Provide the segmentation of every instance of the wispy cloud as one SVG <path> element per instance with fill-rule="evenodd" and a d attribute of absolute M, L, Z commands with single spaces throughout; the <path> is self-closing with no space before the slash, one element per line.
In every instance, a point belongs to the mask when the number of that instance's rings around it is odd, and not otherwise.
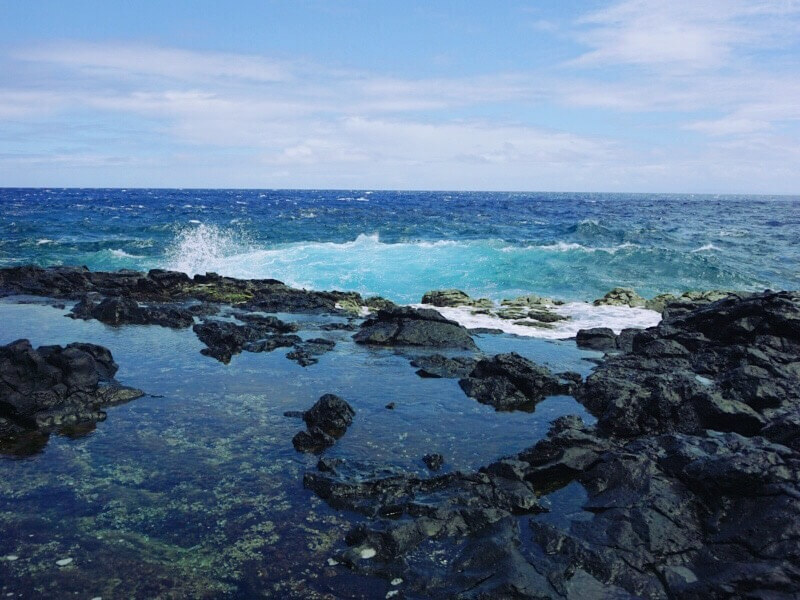
<path fill-rule="evenodd" d="M 766 1 L 722 0 L 658 2 L 653 0 L 625 0 L 582 16 L 571 24 L 540 20 L 532 25 L 542 35 L 570 36 L 580 48 L 567 63 L 459 77 L 410 77 L 251 54 L 207 52 L 140 43 L 74 41 L 16 48 L 0 59 L 13 66 L 16 76 L 0 76 L 0 140 L 19 148 L 0 157 L 0 174 L 16 174 L 19 166 L 44 174 L 47 164 L 85 169 L 119 166 L 146 177 L 158 163 L 158 178 L 171 170 L 188 179 L 228 173 L 217 185 L 270 185 L 266 175 L 281 178 L 280 185 L 307 185 L 585 189 L 664 189 L 748 185 L 745 173 L 762 187 L 782 176 L 780 192 L 800 187 L 800 174 L 785 169 L 785 160 L 800 153 L 800 79 L 781 49 L 796 42 L 800 27 L 800 0 Z M 25 133 L 48 125 L 54 133 L 29 141 Z M 603 121 L 624 118 L 632 129 L 607 127 Z M 650 140 L 639 122 L 659 129 Z M 103 144 L 89 133 L 103 126 Z M 154 140 L 159 145 L 159 161 L 151 156 Z"/>

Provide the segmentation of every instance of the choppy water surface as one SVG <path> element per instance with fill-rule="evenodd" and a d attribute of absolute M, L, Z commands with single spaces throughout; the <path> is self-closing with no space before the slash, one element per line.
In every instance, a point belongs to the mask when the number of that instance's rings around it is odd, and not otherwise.
<path fill-rule="evenodd" d="M 573 300 L 595 299 L 616 285 L 631 285 L 643 294 L 717 288 L 751 289 L 800 287 L 800 205 L 797 198 L 779 197 L 588 194 L 229 190 L 28 190 L 0 189 L 0 264 L 84 264 L 95 269 L 170 267 L 192 273 L 210 270 L 239 277 L 269 277 L 316 289 L 346 289 L 385 296 L 400 302 L 417 302 L 427 289 L 458 287 L 473 295 L 495 298 L 532 292 Z"/>

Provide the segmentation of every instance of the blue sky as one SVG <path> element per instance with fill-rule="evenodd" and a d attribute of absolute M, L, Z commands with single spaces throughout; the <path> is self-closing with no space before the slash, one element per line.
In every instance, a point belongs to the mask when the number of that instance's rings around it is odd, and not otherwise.
<path fill-rule="evenodd" d="M 625 0 L 614 2 L 501 1 L 377 2 L 357 1 L 149 2 L 0 0 L 0 186 L 49 186 L 347 188 L 764 193 L 800 193 L 800 0 Z"/>

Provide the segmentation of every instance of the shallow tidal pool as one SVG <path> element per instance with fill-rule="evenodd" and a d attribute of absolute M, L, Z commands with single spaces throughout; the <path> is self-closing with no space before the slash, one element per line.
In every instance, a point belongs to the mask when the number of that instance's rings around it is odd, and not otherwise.
<path fill-rule="evenodd" d="M 570 396 L 551 397 L 538 404 L 534 412 L 498 412 L 465 396 L 455 379 L 422 379 L 405 357 L 390 349 L 370 349 L 353 344 L 348 331 L 320 331 L 317 325 L 331 318 L 279 316 L 305 324 L 300 336 L 333 338 L 338 345 L 307 369 L 285 358 L 286 348 L 269 353 L 241 353 L 226 366 L 199 353 L 203 346 L 192 331 L 148 326 L 109 327 L 98 322 L 65 319 L 66 311 L 40 303 L 20 304 L 8 298 L 0 302 L 0 344 L 27 337 L 34 345 L 90 342 L 107 346 L 120 366 L 117 381 L 146 391 L 147 396 L 108 410 L 107 421 L 52 436 L 39 451 L 26 456 L 0 455 L 0 595 L 5 597 L 156 598 L 278 597 L 285 598 L 383 598 L 398 587 L 387 581 L 358 576 L 329 559 L 344 548 L 344 535 L 362 516 L 330 508 L 301 485 L 304 471 L 315 468 L 318 456 L 296 452 L 290 440 L 305 424 L 283 413 L 308 409 L 325 392 L 345 397 L 357 413 L 352 427 L 325 455 L 367 461 L 426 476 L 422 456 L 435 451 L 445 456 L 444 470 L 473 470 L 504 455 L 520 452 L 544 436 L 553 418 L 573 413 L 592 420 Z M 572 342 L 555 342 L 504 335 L 477 335 L 476 342 L 486 354 L 515 351 L 554 370 L 588 373 L 597 354 L 578 350 Z M 549 497 L 552 513 L 542 518 L 560 520 L 579 512 L 581 490 L 571 485 Z"/>

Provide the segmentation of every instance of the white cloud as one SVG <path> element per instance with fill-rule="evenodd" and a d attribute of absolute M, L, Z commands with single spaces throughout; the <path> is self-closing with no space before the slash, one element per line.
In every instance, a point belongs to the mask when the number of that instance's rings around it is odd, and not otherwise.
<path fill-rule="evenodd" d="M 581 22 L 589 27 L 579 38 L 592 49 L 575 60 L 576 65 L 615 64 L 670 66 L 685 69 L 705 69 L 723 66 L 732 60 L 737 49 L 763 45 L 770 46 L 781 43 L 784 35 L 790 43 L 797 32 L 800 3 L 795 0 L 781 0 L 763 1 L 741 0 L 626 0 L 587 15 Z"/>

